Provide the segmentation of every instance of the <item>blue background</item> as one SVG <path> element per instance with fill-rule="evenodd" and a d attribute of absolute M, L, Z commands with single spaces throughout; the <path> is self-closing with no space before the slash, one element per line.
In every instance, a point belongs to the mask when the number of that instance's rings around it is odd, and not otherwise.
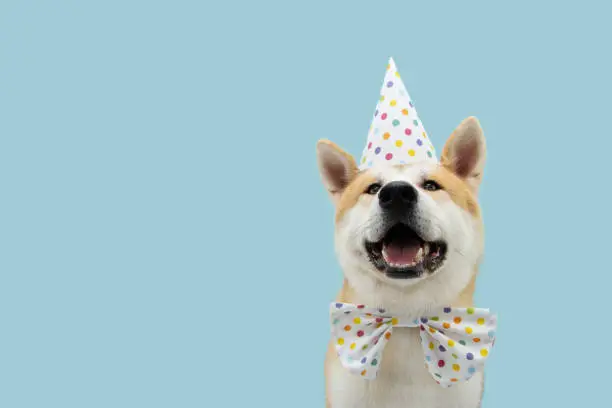
<path fill-rule="evenodd" d="M 518 1 L 508 2 L 387 2 L 309 1 L 305 2 L 5 1 L 0 2 L 0 274 L 0 381 L 1 407 L 323 407 L 323 358 L 328 338 L 327 306 L 342 282 L 332 246 L 333 210 L 318 178 L 314 147 L 318 138 L 330 138 L 355 155 L 360 155 L 389 55 L 393 56 L 438 151 L 454 127 L 466 116 L 477 115 L 485 130 L 490 154 L 481 196 L 487 230 L 487 251 L 477 291 L 478 304 L 500 312 L 499 341 L 488 365 L 485 408 L 595 405 L 608 396 L 610 325 L 601 317 L 612 283 L 606 261 L 608 235 L 611 70 L 609 9 L 588 0 L 575 3 Z"/>

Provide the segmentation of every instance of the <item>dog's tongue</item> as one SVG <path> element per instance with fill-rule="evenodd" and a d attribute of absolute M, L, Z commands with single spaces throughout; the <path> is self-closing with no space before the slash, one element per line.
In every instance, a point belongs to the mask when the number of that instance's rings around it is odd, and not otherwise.
<path fill-rule="evenodd" d="M 407 242 L 394 241 L 384 244 L 383 251 L 383 255 L 387 263 L 399 265 L 410 265 L 416 262 L 417 255 L 421 247 L 420 242 L 415 241 Z"/>

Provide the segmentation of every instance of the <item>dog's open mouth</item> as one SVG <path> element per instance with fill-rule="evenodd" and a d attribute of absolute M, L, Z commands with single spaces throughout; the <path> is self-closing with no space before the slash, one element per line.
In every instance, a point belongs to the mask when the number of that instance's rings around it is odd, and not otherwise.
<path fill-rule="evenodd" d="M 371 262 L 376 268 L 390 278 L 401 279 L 417 278 L 425 273 L 432 273 L 441 266 L 445 258 L 447 247 L 445 242 L 428 242 L 424 240 L 411 228 L 403 224 L 397 224 L 388 230 L 383 239 L 377 242 L 366 242 L 365 246 Z"/>

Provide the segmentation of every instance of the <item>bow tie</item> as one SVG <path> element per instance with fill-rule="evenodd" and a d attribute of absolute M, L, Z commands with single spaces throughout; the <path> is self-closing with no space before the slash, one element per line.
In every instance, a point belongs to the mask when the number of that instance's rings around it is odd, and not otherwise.
<path fill-rule="evenodd" d="M 331 303 L 332 334 L 335 340 L 336 350 L 341 363 L 346 369 L 367 379 L 375 379 L 381 362 L 384 347 L 391 338 L 394 328 L 410 327 L 419 328 L 421 344 L 425 357 L 426 366 L 436 382 L 444 387 L 449 387 L 454 383 L 468 380 L 477 372 L 482 371 L 486 359 L 494 343 L 496 324 L 496 316 L 487 309 L 446 307 L 435 310 L 429 315 L 413 320 L 406 321 L 381 309 L 344 303 Z"/>

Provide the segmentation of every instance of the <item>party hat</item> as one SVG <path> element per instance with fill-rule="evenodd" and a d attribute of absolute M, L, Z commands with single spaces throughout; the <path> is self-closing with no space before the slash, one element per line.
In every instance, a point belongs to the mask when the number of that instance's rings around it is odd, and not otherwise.
<path fill-rule="evenodd" d="M 360 166 L 361 170 L 371 167 L 375 164 L 405 164 L 420 161 L 430 161 L 437 162 L 435 150 L 419 118 L 413 103 L 398 72 L 394 61 L 390 57 L 381 91 L 381 95 L 376 107 L 373 120 L 368 133 L 367 143 L 363 151 Z"/>

